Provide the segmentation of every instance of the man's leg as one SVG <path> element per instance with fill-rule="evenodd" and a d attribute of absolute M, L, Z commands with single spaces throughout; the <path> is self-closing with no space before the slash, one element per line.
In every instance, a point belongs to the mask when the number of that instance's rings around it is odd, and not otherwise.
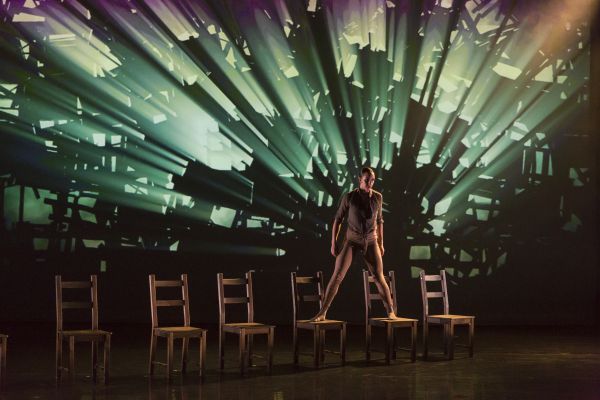
<path fill-rule="evenodd" d="M 384 278 L 383 269 L 383 262 L 379 248 L 376 242 L 372 242 L 367 247 L 365 258 L 366 263 L 372 275 L 373 275 L 376 286 L 386 308 L 389 318 L 396 318 L 392 300 L 390 290 Z"/>
<path fill-rule="evenodd" d="M 326 314 L 332 302 L 336 295 L 340 285 L 343 280 L 352 261 L 353 251 L 353 247 L 350 242 L 346 242 L 341 251 L 336 258 L 334 272 L 327 286 L 324 297 L 323 305 L 317 315 L 310 320 L 313 321 L 321 321 L 326 319 Z"/>

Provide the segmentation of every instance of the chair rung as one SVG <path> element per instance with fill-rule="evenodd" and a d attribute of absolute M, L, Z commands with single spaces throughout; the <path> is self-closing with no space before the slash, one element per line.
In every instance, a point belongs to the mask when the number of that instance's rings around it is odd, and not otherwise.
<path fill-rule="evenodd" d="M 444 293 L 442 292 L 427 292 L 427 298 L 442 298 L 444 297 Z"/>
<path fill-rule="evenodd" d="M 62 281 L 60 286 L 64 289 L 79 289 L 90 288 L 91 286 L 91 282 L 87 281 Z"/>
<path fill-rule="evenodd" d="M 76 301 L 70 301 L 68 302 L 62 302 L 62 305 L 61 303 L 63 309 L 81 309 L 92 308 L 92 302 Z"/>
<path fill-rule="evenodd" d="M 161 362 L 157 361 L 153 361 L 152 363 L 158 365 L 166 366 L 168 364 Z"/>
<path fill-rule="evenodd" d="M 425 281 L 440 281 L 442 280 L 441 275 L 425 275 Z"/>
<path fill-rule="evenodd" d="M 305 295 L 302 297 L 303 301 L 320 301 L 320 299 L 321 299 L 319 295 Z"/>
<path fill-rule="evenodd" d="M 309 276 L 310 277 L 296 277 L 296 283 L 299 284 L 308 284 L 313 283 L 317 281 L 317 279 L 318 278 Z"/>
<path fill-rule="evenodd" d="M 399 347 L 397 348 L 391 348 L 392 352 L 395 351 L 399 351 L 412 352 L 412 350 L 408 348 L 403 348 Z M 384 353 L 386 353 L 385 349 L 383 350 L 379 349 L 375 349 L 371 348 L 370 351 L 371 352 Z"/>
<path fill-rule="evenodd" d="M 179 306 L 182 306 L 186 303 L 182 300 L 157 300 L 156 302 L 156 306 L 159 307 Z"/>
<path fill-rule="evenodd" d="M 381 299 L 381 295 L 379 294 L 369 294 L 369 300 L 379 300 Z"/>
<path fill-rule="evenodd" d="M 179 280 L 165 280 L 163 281 L 155 281 L 155 283 L 154 283 L 156 287 L 178 287 L 183 285 L 183 281 Z"/>
<path fill-rule="evenodd" d="M 245 278 L 229 278 L 225 279 L 226 278 L 222 279 L 222 284 L 225 285 L 244 285 L 247 283 L 247 279 Z"/>
<path fill-rule="evenodd" d="M 225 298 L 224 299 L 224 303 L 227 304 L 241 304 L 250 302 L 248 297 L 227 297 Z"/>

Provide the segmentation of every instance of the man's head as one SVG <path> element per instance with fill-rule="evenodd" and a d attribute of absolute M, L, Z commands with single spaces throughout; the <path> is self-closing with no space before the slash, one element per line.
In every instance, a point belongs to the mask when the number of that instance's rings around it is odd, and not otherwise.
<path fill-rule="evenodd" d="M 359 187 L 364 190 L 370 191 L 373 187 L 375 180 L 375 172 L 369 167 L 366 167 L 362 168 L 361 173 L 359 177 Z"/>

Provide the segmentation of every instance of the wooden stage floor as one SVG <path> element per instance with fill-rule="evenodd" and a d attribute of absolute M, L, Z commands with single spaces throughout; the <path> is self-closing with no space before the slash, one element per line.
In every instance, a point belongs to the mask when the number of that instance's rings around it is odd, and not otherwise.
<path fill-rule="evenodd" d="M 301 357 L 301 366 L 295 370 L 292 363 L 290 326 L 279 326 L 276 331 L 273 375 L 268 376 L 260 358 L 255 360 L 256 365 L 242 378 L 239 373 L 235 337 L 228 342 L 226 368 L 221 374 L 216 367 L 217 332 L 214 326 L 201 326 L 209 329 L 206 379 L 202 383 L 196 375 L 196 367 L 192 365 L 185 376 L 176 374 L 169 385 L 162 369 L 158 367 L 156 376 L 150 380 L 147 375 L 149 326 L 131 325 L 103 326 L 113 332 L 110 385 L 93 384 L 90 377 L 90 350 L 88 344 L 78 344 L 77 375 L 73 382 L 65 380 L 58 387 L 54 378 L 54 324 L 1 323 L 0 330 L 9 334 L 7 381 L 0 391 L 0 399 L 162 399 L 166 400 L 191 399 L 265 399 L 274 400 L 319 399 L 333 400 L 338 399 L 384 400 L 391 399 L 600 399 L 600 329 L 591 327 L 476 327 L 475 358 L 469 359 L 463 349 L 458 348 L 453 362 L 442 358 L 439 330 L 434 328 L 431 360 L 423 361 L 420 356 L 415 364 L 410 363 L 406 353 L 399 352 L 397 360 L 388 366 L 383 361 L 383 354 L 375 353 L 374 360 L 368 363 L 364 360 L 363 345 L 364 335 L 362 326 L 349 326 L 347 364 L 341 368 L 335 355 L 328 355 L 325 366 L 315 370 L 310 356 Z M 310 336 L 302 336 L 303 351 L 310 352 L 312 343 Z M 255 340 L 257 353 L 264 349 L 265 343 L 263 338 Z M 159 342 L 158 358 L 164 358 L 166 343 Z M 337 346 L 337 338 L 332 336 L 326 340 L 331 347 Z M 196 357 L 196 344 L 191 345 L 191 356 Z M 375 336 L 375 342 L 382 343 L 382 336 Z"/>

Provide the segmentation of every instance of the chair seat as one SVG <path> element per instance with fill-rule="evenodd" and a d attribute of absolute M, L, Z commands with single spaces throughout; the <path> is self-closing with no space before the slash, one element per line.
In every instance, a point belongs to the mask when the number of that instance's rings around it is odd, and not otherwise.
<path fill-rule="evenodd" d="M 242 329 L 243 329 L 249 333 L 268 333 L 271 328 L 274 328 L 274 326 L 262 324 L 263 323 L 248 322 L 250 323 L 229 323 L 223 324 L 223 329 L 225 332 L 240 333 Z"/>
<path fill-rule="evenodd" d="M 187 326 L 177 326 L 175 327 L 160 327 L 154 328 L 154 334 L 161 337 L 166 337 L 172 335 L 175 337 L 191 337 L 198 336 L 207 331 L 205 329 Z"/>
<path fill-rule="evenodd" d="M 296 320 L 296 326 L 301 329 L 307 329 L 314 330 L 317 325 L 320 329 L 329 330 L 341 329 L 346 322 L 345 321 L 333 320 L 314 321 L 306 320 Z"/>
<path fill-rule="evenodd" d="M 8 335 L 4 334 L 0 334 L 0 339 L 4 339 L 8 338 Z"/>
<path fill-rule="evenodd" d="M 427 316 L 427 322 L 434 323 L 442 324 L 446 324 L 452 322 L 456 324 L 468 324 L 472 322 L 475 318 L 474 316 L 455 315 L 449 314 L 442 314 L 440 315 L 431 315 Z"/>
<path fill-rule="evenodd" d="M 395 319 L 391 319 L 386 317 L 377 317 L 375 318 L 369 318 L 369 324 L 373 326 L 379 326 L 384 327 L 390 325 L 400 327 L 405 326 L 409 327 L 418 322 L 418 319 L 405 318 L 399 317 Z"/>
<path fill-rule="evenodd" d="M 84 341 L 87 340 L 91 340 L 100 338 L 103 339 L 108 336 L 112 335 L 112 332 L 101 330 L 87 329 L 89 330 L 67 330 L 59 331 L 63 338 L 68 339 L 66 338 L 74 337 L 77 339 Z"/>

